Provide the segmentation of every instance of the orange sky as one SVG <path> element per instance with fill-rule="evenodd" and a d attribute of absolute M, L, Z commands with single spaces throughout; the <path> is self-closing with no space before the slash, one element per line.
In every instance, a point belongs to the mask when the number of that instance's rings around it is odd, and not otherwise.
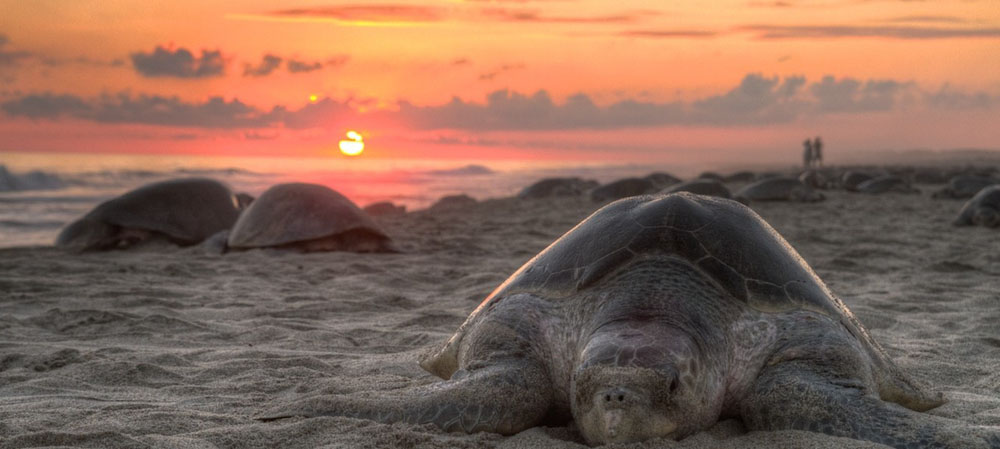
<path fill-rule="evenodd" d="M 347 129 L 358 129 L 367 139 L 366 157 L 559 158 L 663 160 L 682 157 L 693 148 L 712 157 L 780 158 L 806 136 L 822 133 L 830 151 L 970 147 L 1000 149 L 1000 10 L 995 0 L 913 1 L 885 0 L 660 2 L 567 0 L 338 2 L 334 1 L 123 1 L 0 0 L 0 151 L 154 152 L 196 154 L 323 156 L 336 154 L 336 143 Z"/>

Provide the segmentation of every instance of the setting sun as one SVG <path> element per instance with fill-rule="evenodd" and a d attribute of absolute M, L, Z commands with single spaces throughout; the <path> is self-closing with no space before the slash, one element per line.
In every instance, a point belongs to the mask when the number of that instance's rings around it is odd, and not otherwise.
<path fill-rule="evenodd" d="M 345 134 L 349 140 L 340 140 L 339 145 L 340 151 L 344 154 L 350 156 L 356 156 L 361 154 L 364 149 L 363 137 L 355 131 L 350 130 Z"/>

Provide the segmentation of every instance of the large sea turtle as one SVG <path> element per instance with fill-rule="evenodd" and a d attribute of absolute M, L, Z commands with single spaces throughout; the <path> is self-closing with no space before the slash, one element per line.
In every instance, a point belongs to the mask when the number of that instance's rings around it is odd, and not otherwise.
<path fill-rule="evenodd" d="M 965 174 L 952 177 L 948 182 L 947 186 L 932 194 L 932 198 L 941 198 L 964 199 L 970 198 L 984 188 L 988 186 L 1000 183 L 1000 180 L 991 176 L 985 176 Z"/>
<path fill-rule="evenodd" d="M 922 413 L 943 403 L 942 397 L 923 388 L 899 369 L 847 308 L 778 233 L 750 209 L 734 201 L 681 193 L 627 198 L 600 209 L 525 264 L 481 303 L 448 341 L 421 361 L 421 366 L 446 381 L 370 395 L 313 397 L 272 409 L 259 419 L 267 421 L 292 416 L 342 415 L 388 422 L 432 423 L 448 431 L 515 433 L 557 417 L 572 418 L 587 442 L 594 445 L 662 437 L 680 439 L 707 428 L 724 417 L 740 418 L 749 430 L 805 430 L 911 448 L 950 447 L 986 447 L 987 431 Z"/>
<path fill-rule="evenodd" d="M 967 226 L 976 225 L 990 227 L 996 227 L 1000 226 L 1000 185 L 992 185 L 981 190 L 963 206 L 963 207 L 954 223 L 957 226 Z"/>
<path fill-rule="evenodd" d="M 761 180 L 750 184 L 735 193 L 734 197 L 744 203 L 751 201 L 782 201 L 815 202 L 825 200 L 824 196 L 798 179 L 789 177 L 776 177 Z"/>
<path fill-rule="evenodd" d="M 339 193 L 322 185 L 302 183 L 287 183 L 272 186 L 257 198 L 239 217 L 228 236 L 227 247 L 231 249 L 245 249 L 271 247 L 295 249 L 308 252 L 319 251 L 396 252 L 389 237 L 370 217 L 351 201 Z"/>
<path fill-rule="evenodd" d="M 56 239 L 56 246 L 77 250 L 103 250 L 125 248 L 150 240 L 164 240 L 182 246 L 194 245 L 223 230 L 228 229 L 233 225 L 240 213 L 240 201 L 224 184 L 213 179 L 203 178 L 180 178 L 146 185 L 104 202 L 79 219 L 66 226 Z"/>
<path fill-rule="evenodd" d="M 866 173 L 854 171 L 845 171 L 841 176 L 841 185 L 848 191 L 856 192 L 859 185 L 875 177 Z"/>

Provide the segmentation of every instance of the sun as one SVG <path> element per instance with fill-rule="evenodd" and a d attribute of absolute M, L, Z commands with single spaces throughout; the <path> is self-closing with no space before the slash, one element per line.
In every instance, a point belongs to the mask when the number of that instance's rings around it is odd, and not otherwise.
<path fill-rule="evenodd" d="M 339 143 L 339 148 L 342 153 L 348 156 L 356 156 L 361 154 L 364 149 L 363 137 L 358 132 L 350 130 L 345 134 L 349 140 L 341 140 Z"/>

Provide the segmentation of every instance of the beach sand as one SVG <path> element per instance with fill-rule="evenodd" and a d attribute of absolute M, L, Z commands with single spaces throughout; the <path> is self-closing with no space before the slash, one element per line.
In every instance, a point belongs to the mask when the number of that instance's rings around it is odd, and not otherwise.
<path fill-rule="evenodd" d="M 518 267 L 599 207 L 585 198 L 542 200 L 497 199 L 452 211 L 421 211 L 380 219 L 404 254 L 301 254 L 264 250 L 216 255 L 199 248 L 153 248 L 105 253 L 72 254 L 50 247 L 0 249 L 0 448 L 59 446 L 114 448 L 433 447 L 566 448 L 585 446 L 573 427 L 537 427 L 513 436 L 444 433 L 431 426 L 393 425 L 336 417 L 259 422 L 252 418 L 267 408 L 319 393 L 344 394 L 402 388 L 437 381 L 416 364 L 420 355 L 446 340 L 485 296 Z M 877 196 L 827 191 L 828 201 L 813 204 L 761 203 L 752 206 L 798 250 L 906 372 L 943 392 L 950 402 L 928 413 L 970 424 L 1000 426 L 1000 263 L 995 229 L 951 227 L 962 201 L 930 199 L 925 186 L 923 195 L 888 194 Z M 680 442 L 655 440 L 626 447 L 724 448 L 863 448 L 884 446 L 805 432 L 747 432 L 737 420 L 728 420 Z"/>

